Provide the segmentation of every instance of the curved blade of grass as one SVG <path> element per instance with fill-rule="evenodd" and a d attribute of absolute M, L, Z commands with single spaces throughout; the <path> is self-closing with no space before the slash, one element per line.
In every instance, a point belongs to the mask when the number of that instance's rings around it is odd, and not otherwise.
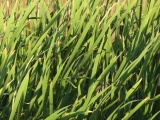
<path fill-rule="evenodd" d="M 155 119 L 159 114 L 160 116 L 160 111 L 158 111 L 158 112 L 154 114 L 151 118 L 148 119 L 150 120 L 155 120 Z"/>
<path fill-rule="evenodd" d="M 58 110 L 45 119 L 46 120 L 55 120 L 59 118 L 59 117 L 65 113 L 70 106 L 69 104 L 68 106 L 66 106 Z"/>
<path fill-rule="evenodd" d="M 131 89 L 127 92 L 125 97 L 125 101 L 130 97 L 135 90 L 140 84 L 142 80 L 141 78 Z"/>
<path fill-rule="evenodd" d="M 17 109 L 17 107 L 18 109 L 20 102 L 22 106 L 23 104 L 25 99 L 28 86 L 29 78 L 29 74 L 30 70 L 29 70 L 23 80 L 17 93 L 17 95 L 15 99 L 15 103 L 13 103 L 13 107 L 11 112 L 9 120 L 13 120 L 15 116 Z M 19 113 L 20 115 L 20 112 Z"/>
<path fill-rule="evenodd" d="M 149 99 L 150 98 L 145 98 L 145 99 L 140 102 L 140 103 L 136 105 L 136 107 L 127 113 L 122 119 L 123 120 L 128 120 L 136 111 L 146 103 Z"/>

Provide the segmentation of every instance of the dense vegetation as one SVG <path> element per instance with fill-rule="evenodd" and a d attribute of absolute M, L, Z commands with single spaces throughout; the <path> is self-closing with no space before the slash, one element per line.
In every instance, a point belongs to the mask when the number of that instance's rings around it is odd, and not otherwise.
<path fill-rule="evenodd" d="M 59 0 L 47 3 L 42 0 L 34 0 L 33 2 L 25 1 L 26 7 L 22 7 L 18 0 L 13 5 L 9 4 L 6 8 L 7 2 L 4 2 L 0 7 L 0 119 L 8 119 L 12 120 L 27 119 L 40 119 L 53 120 L 58 119 L 71 120 L 76 119 L 80 120 L 84 119 L 97 120 L 95 119 L 120 120 L 125 120 L 129 119 L 138 120 L 147 120 L 158 119 L 160 115 L 160 108 L 157 103 L 160 99 L 160 94 L 156 94 L 157 84 L 160 66 L 160 1 L 148 0 L 144 5 L 142 0 L 137 0 L 122 2 L 116 2 L 113 0 L 69 0 L 64 4 Z M 11 5 L 13 7 L 11 12 L 6 12 Z"/>

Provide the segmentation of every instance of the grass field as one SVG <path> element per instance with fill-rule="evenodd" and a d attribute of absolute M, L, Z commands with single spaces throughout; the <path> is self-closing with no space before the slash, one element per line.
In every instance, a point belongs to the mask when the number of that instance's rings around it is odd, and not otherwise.
<path fill-rule="evenodd" d="M 158 79 L 160 75 L 160 1 L 148 0 L 128 0 L 120 2 L 116 2 L 116 0 L 71 0 L 65 1 L 57 0 L 54 2 L 47 0 L 18 1 L 7 1 L 1 0 L 0 7 L 0 119 L 8 120 L 38 120 L 43 119 L 50 120 L 54 120 L 58 119 L 63 120 L 120 120 L 158 120 L 160 117 L 160 92 L 157 86 Z"/>

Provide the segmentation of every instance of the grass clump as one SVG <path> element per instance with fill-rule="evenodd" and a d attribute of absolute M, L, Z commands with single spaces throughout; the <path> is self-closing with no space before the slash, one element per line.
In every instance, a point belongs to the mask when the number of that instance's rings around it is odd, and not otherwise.
<path fill-rule="evenodd" d="M 130 119 L 158 119 L 160 112 L 157 103 L 160 99 L 159 93 L 156 93 L 160 64 L 159 60 L 160 56 L 160 1 L 154 1 L 149 0 L 144 5 L 142 0 L 127 1 L 121 2 L 97 0 L 80 0 L 76 1 L 72 0 L 65 1 L 57 0 L 56 2 L 39 0 L 29 1 L 26 2 L 26 7 L 22 8 L 21 2 L 17 0 L 13 5 L 12 12 L 4 13 L 9 7 L 5 7 L 7 3 L 2 4 L 0 8 L 0 64 L 0 115 L 1 119 L 44 119 L 48 120 L 61 119 L 105 119 L 112 120 L 121 119 L 125 120 Z"/>

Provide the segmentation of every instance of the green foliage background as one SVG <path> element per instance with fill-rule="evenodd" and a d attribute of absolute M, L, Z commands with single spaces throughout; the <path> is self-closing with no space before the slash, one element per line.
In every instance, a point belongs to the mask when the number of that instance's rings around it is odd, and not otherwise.
<path fill-rule="evenodd" d="M 13 6 L 12 12 L 7 16 L 4 13 L 5 2 L 0 8 L 0 97 L 0 118 L 12 120 L 15 119 L 47 119 L 45 120 L 66 119 L 88 119 L 92 120 L 101 119 L 114 120 L 118 119 L 127 120 L 127 119 L 146 120 L 158 119 L 160 115 L 160 108 L 158 102 L 160 99 L 160 94 L 156 93 L 160 64 L 160 1 L 149 0 L 142 6 L 142 0 L 137 0 L 122 2 L 95 0 L 69 0 L 64 4 L 59 0 L 57 0 L 53 5 L 52 1 L 47 4 L 43 1 L 34 0 L 33 2 L 27 1 L 25 9 L 20 5 L 20 1 L 17 0 Z M 110 14 L 114 7 L 116 7 L 115 12 Z M 36 7 L 38 1 L 39 8 Z"/>

